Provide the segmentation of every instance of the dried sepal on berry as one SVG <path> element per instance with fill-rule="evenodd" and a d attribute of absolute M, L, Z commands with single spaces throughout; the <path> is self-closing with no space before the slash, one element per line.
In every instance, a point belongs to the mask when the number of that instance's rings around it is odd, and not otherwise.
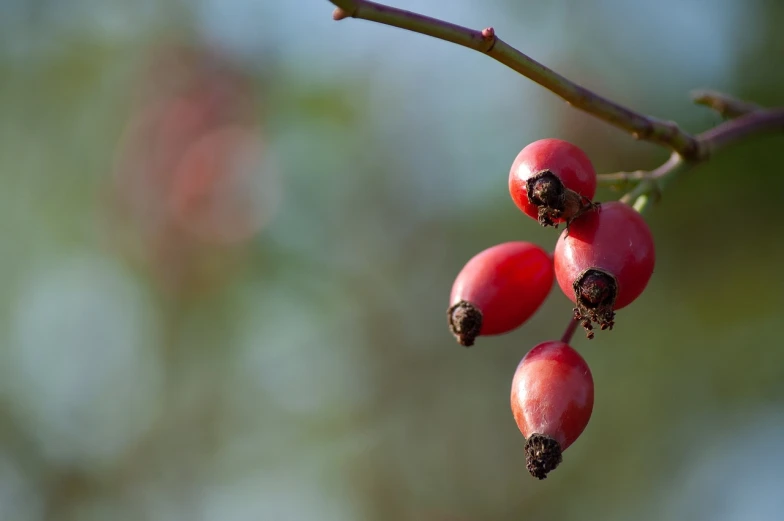
<path fill-rule="evenodd" d="M 526 184 L 528 200 L 537 207 L 537 214 L 538 222 L 543 226 L 551 226 L 558 228 L 559 222 L 565 222 L 567 227 L 575 219 L 584 213 L 599 207 L 599 203 L 594 203 L 588 198 L 570 189 L 566 188 L 561 180 L 549 170 L 545 170 L 535 175 L 527 180 Z"/>
<path fill-rule="evenodd" d="M 461 300 L 448 308 L 447 315 L 449 327 L 451 332 L 460 345 L 467 347 L 474 345 L 475 340 L 481 331 L 483 319 L 483 314 L 476 306 L 471 303 L 464 300 Z"/>
<path fill-rule="evenodd" d="M 530 474 L 540 480 L 545 479 L 548 473 L 556 468 L 563 460 L 562 451 L 559 442 L 552 437 L 542 434 L 535 433 L 527 438 L 524 448 L 526 456 L 526 467 Z"/>
<path fill-rule="evenodd" d="M 574 319 L 580 321 L 590 340 L 594 337 L 593 324 L 597 324 L 601 330 L 612 330 L 615 316 L 614 308 L 618 290 L 616 278 L 609 272 L 596 268 L 589 268 L 582 272 L 573 283 L 576 305 L 574 309 Z"/>

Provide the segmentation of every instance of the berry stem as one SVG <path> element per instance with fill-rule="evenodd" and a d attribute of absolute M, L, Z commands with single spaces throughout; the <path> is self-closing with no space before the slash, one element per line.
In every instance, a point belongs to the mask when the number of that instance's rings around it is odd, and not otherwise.
<path fill-rule="evenodd" d="M 632 206 L 638 213 L 642 214 L 647 208 L 651 198 L 650 198 L 649 194 L 641 194 L 637 199 Z"/>
<path fill-rule="evenodd" d="M 561 338 L 561 342 L 569 345 L 571 341 L 574 334 L 577 329 L 580 321 L 572 317 Z"/>
<path fill-rule="evenodd" d="M 601 96 L 567 79 L 498 38 L 491 27 L 478 31 L 412 12 L 365 0 L 330 0 L 337 8 L 333 13 L 333 19 L 357 18 L 392 26 L 433 37 L 463 46 L 485 54 L 561 97 L 569 104 L 630 133 L 636 139 L 652 142 L 671 149 L 686 157 L 699 156 L 701 152 L 696 138 L 679 127 L 676 123 L 644 115 Z"/>

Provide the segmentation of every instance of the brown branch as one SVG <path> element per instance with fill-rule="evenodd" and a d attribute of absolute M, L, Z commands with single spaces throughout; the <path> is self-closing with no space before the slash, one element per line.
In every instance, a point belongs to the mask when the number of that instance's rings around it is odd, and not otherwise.
<path fill-rule="evenodd" d="M 477 31 L 426 16 L 365 0 L 330 0 L 337 8 L 332 15 L 336 21 L 349 17 L 371 21 L 412 31 L 454 43 L 485 54 L 558 95 L 571 105 L 632 134 L 636 139 L 648 141 L 670 148 L 685 158 L 699 158 L 703 153 L 696 138 L 683 130 L 674 122 L 666 121 L 644 115 L 605 98 L 571 81 L 548 68 L 498 38 L 492 28 Z"/>
<path fill-rule="evenodd" d="M 753 135 L 770 132 L 779 132 L 784 131 L 784 108 L 775 108 L 755 111 L 733 119 L 699 134 L 697 138 L 705 148 L 705 154 L 709 155 L 727 146 Z"/>
<path fill-rule="evenodd" d="M 736 118 L 695 136 L 684 131 L 676 123 L 657 119 L 634 111 L 601 96 L 571 81 L 529 57 L 497 37 L 492 27 L 477 31 L 433 18 L 366 0 L 329 0 L 337 7 L 332 15 L 335 20 L 341 20 L 349 17 L 371 21 L 408 30 L 457 44 L 485 54 L 560 96 L 569 104 L 630 133 L 637 139 L 648 141 L 670 148 L 673 152 L 668 161 L 652 171 L 622 172 L 600 175 L 602 183 L 637 182 L 636 186 L 621 199 L 641 211 L 654 195 L 658 195 L 663 182 L 707 159 L 715 152 L 748 136 L 770 131 L 784 130 L 784 109 L 762 109 L 758 106 L 715 91 L 696 91 L 691 95 L 695 102 L 712 108 L 726 118 Z"/>
<path fill-rule="evenodd" d="M 599 175 L 599 181 L 606 184 L 611 184 L 621 181 L 636 181 L 658 179 L 669 175 L 674 169 L 682 167 L 684 163 L 692 165 L 706 160 L 714 153 L 747 137 L 770 132 L 784 132 L 784 108 L 775 108 L 755 111 L 726 122 L 701 133 L 696 136 L 703 154 L 700 158 L 694 158 L 687 161 L 676 153 L 665 163 L 656 169 L 648 171 L 619 172 Z"/>
<path fill-rule="evenodd" d="M 621 201 L 635 206 L 641 212 L 654 196 L 658 196 L 664 184 L 699 163 L 706 161 L 715 153 L 748 137 L 773 132 L 784 132 L 784 108 L 775 108 L 754 111 L 730 120 L 697 135 L 696 138 L 704 152 L 700 157 L 687 160 L 675 151 L 665 163 L 653 170 L 647 171 L 621 172 L 598 175 L 599 181 L 608 184 L 614 184 L 620 182 L 638 182 L 637 186 L 622 197 Z"/>

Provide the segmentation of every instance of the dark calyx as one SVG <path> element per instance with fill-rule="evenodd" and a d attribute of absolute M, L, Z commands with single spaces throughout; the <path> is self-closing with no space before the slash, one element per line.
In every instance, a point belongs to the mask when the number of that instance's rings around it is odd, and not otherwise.
<path fill-rule="evenodd" d="M 466 347 L 470 347 L 474 344 L 476 337 L 480 334 L 483 318 L 482 312 L 475 306 L 469 302 L 462 300 L 450 307 L 447 311 L 448 324 L 452 333 L 460 344 Z"/>
<path fill-rule="evenodd" d="M 568 227 L 570 222 L 585 212 L 598 207 L 598 203 L 594 203 L 587 198 L 570 189 L 566 188 L 560 178 L 547 169 L 529 178 L 526 183 L 528 200 L 538 207 L 538 220 L 541 225 L 558 227 L 557 219 L 565 221 Z"/>
<path fill-rule="evenodd" d="M 588 268 L 579 275 L 573 285 L 577 306 L 574 310 L 574 318 L 581 321 L 589 339 L 593 338 L 593 324 L 598 325 L 601 330 L 613 329 L 615 315 L 614 306 L 618 291 L 617 279 L 608 272 L 598 268 Z"/>
<path fill-rule="evenodd" d="M 554 439 L 546 435 L 534 433 L 526 440 L 525 449 L 527 468 L 531 475 L 541 480 L 546 478 L 547 474 L 558 466 L 562 461 L 562 452 L 559 443 Z"/>

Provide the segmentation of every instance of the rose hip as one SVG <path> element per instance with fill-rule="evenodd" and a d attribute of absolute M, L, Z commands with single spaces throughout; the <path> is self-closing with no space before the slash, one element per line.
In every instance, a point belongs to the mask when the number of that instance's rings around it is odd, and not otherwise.
<path fill-rule="evenodd" d="M 448 313 L 449 328 L 461 345 L 471 346 L 478 335 L 494 335 L 508 332 L 522 325 L 537 311 L 551 290 L 554 279 L 552 257 L 538 245 L 526 242 L 508 242 L 494 246 L 479 253 L 468 262 L 457 276 L 452 288 Z"/>
<path fill-rule="evenodd" d="M 511 407 L 517 426 L 526 439 L 525 447 L 527 468 L 533 476 L 542 479 L 562 462 L 562 454 L 582 433 L 590 420 L 594 401 L 594 384 L 590 370 L 584 359 L 572 348 L 562 341 L 547 341 L 536 346 L 526 354 L 518 366 L 514 376 L 511 391 Z"/>
<path fill-rule="evenodd" d="M 526 146 L 516 157 L 510 170 L 509 181 L 509 191 L 514 202 L 525 214 L 535 219 L 544 226 L 556 226 L 560 223 L 569 223 L 579 215 L 598 206 L 590 201 L 594 196 L 597 182 L 596 173 L 588 157 L 581 149 L 566 141 L 551 138 L 539 140 Z"/>
<path fill-rule="evenodd" d="M 572 222 L 568 230 L 563 232 L 555 248 L 554 259 L 556 277 L 561 290 L 576 304 L 575 318 L 582 321 L 590 339 L 593 335 L 592 323 L 598 324 L 601 330 L 612 329 L 616 310 L 623 308 L 635 300 L 643 291 L 652 275 L 655 263 L 655 251 L 653 237 L 644 219 L 632 208 L 620 202 L 607 202 L 598 211 L 588 212 Z"/>

